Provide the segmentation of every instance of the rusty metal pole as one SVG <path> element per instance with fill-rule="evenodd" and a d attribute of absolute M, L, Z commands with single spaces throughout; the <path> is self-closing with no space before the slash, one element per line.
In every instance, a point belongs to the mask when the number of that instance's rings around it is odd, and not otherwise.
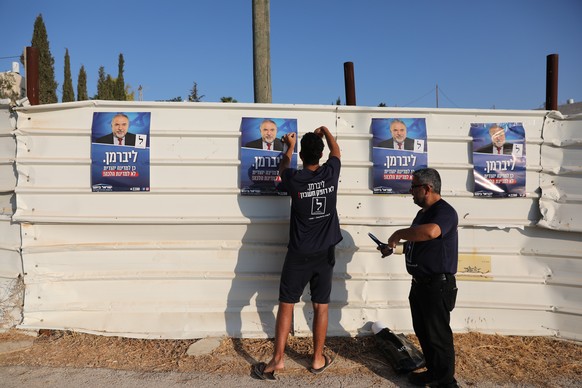
<path fill-rule="evenodd" d="M 40 105 L 40 95 L 39 60 L 39 52 L 38 48 L 34 47 L 26 47 L 25 56 L 26 85 L 27 97 L 31 105 Z"/>
<path fill-rule="evenodd" d="M 346 96 L 346 105 L 355 106 L 356 104 L 355 82 L 354 71 L 354 67 L 352 62 L 345 62 L 344 65 L 345 92 Z"/>
<path fill-rule="evenodd" d="M 546 85 L 546 97 L 545 110 L 558 110 L 558 58 L 559 60 L 558 54 L 552 54 L 547 56 L 547 62 Z"/>

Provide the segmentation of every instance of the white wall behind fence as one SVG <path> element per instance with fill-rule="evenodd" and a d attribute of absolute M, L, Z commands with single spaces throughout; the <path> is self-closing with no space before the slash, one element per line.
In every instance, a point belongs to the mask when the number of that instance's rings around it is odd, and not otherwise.
<path fill-rule="evenodd" d="M 401 255 L 381 259 L 366 232 L 372 232 L 385 240 L 397 228 L 409 225 L 417 209 L 408 195 L 372 195 L 371 118 L 426 118 L 429 166 L 439 169 L 443 180 L 443 196 L 458 210 L 460 221 L 459 299 L 451 320 L 453 329 L 528 335 L 559 335 L 569 338 L 582 338 L 581 314 L 582 252 L 580 217 L 567 228 L 553 227 L 556 221 L 543 218 L 548 207 L 540 207 L 540 178 L 556 173 L 546 172 L 543 134 L 552 132 L 557 140 L 564 125 L 573 134 L 581 121 L 569 121 L 544 111 L 517 111 L 379 108 L 291 105 L 113 102 L 93 101 L 18 108 L 16 210 L 11 219 L 22 227 L 22 257 L 26 290 L 22 327 L 64 329 L 143 338 L 192 338 L 216 335 L 243 337 L 273 337 L 279 278 L 288 235 L 289 198 L 283 197 L 256 197 L 239 195 L 241 117 L 297 118 L 300 135 L 324 124 L 336 135 L 343 154 L 338 203 L 343 239 L 338 248 L 330 315 L 330 335 L 352 335 L 369 330 L 370 321 L 381 320 L 396 331 L 412 331 L 407 299 L 410 280 Z M 151 112 L 151 192 L 92 193 L 90 186 L 91 118 L 96 111 Z M 526 198 L 478 199 L 472 195 L 473 181 L 470 124 L 477 122 L 522 122 L 526 132 L 527 149 Z M 294 326 L 296 335 L 309 335 L 312 317 L 308 294 L 296 307 Z M 561 174 L 556 189 L 579 194 L 581 183 L 579 174 Z M 579 137 L 574 143 L 551 145 L 553 153 L 572 162 L 581 160 L 571 150 L 580 147 Z M 570 214 L 580 214 L 580 199 L 561 196 L 551 208 L 567 205 Z"/>

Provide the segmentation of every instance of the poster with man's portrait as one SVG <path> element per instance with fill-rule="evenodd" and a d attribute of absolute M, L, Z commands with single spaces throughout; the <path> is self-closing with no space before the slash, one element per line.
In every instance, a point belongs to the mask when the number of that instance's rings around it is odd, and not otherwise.
<path fill-rule="evenodd" d="M 247 118 L 242 118 L 241 125 L 241 195 L 287 195 L 286 190 L 282 187 L 279 175 L 279 165 L 286 147 L 280 139 L 285 135 L 291 133 L 297 134 L 297 119 L 275 118 Z M 290 167 L 297 168 L 297 150 L 294 149 Z"/>
<path fill-rule="evenodd" d="M 408 194 L 414 171 L 427 167 L 427 142 L 426 123 L 424 118 L 373 118 L 371 126 L 372 133 L 373 183 L 373 194 Z"/>
<path fill-rule="evenodd" d="M 151 112 L 94 112 L 91 130 L 91 186 L 93 192 L 132 191 L 138 192 L 150 190 L 150 152 L 149 141 Z"/>
<path fill-rule="evenodd" d="M 474 195 L 486 197 L 520 197 L 525 196 L 526 167 L 525 130 L 522 123 L 472 123 L 470 131 L 473 141 L 474 189 Z"/>

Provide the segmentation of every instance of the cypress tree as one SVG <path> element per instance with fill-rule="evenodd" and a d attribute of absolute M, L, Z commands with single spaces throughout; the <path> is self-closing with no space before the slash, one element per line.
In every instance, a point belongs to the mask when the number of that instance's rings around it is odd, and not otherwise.
<path fill-rule="evenodd" d="M 106 91 L 106 76 L 104 68 L 104 66 L 100 66 L 99 70 L 98 71 L 97 94 L 96 93 L 95 99 L 97 99 L 104 100 L 106 96 L 107 92 Z"/>
<path fill-rule="evenodd" d="M 105 95 L 103 99 L 108 100 L 116 100 L 115 96 L 116 80 L 112 78 L 110 74 L 107 74 L 106 80 L 105 83 Z"/>
<path fill-rule="evenodd" d="M 64 78 L 63 87 L 62 102 L 68 102 L 75 101 L 70 65 L 70 57 L 67 48 L 66 50 L 64 62 Z"/>
<path fill-rule="evenodd" d="M 115 100 L 124 101 L 128 99 L 125 92 L 125 86 L 123 72 L 124 74 L 124 59 L 123 54 L 119 54 L 118 71 L 118 76 L 115 82 L 115 87 L 114 98 Z"/>
<path fill-rule="evenodd" d="M 41 14 L 35 19 L 33 35 L 31 45 L 39 50 L 39 100 L 40 104 L 54 103 L 58 102 L 56 91 L 58 84 L 55 79 L 54 66 L 54 59 L 50 52 L 49 43 L 47 36 L 46 28 Z"/>
<path fill-rule="evenodd" d="M 188 96 L 188 101 L 191 102 L 200 102 L 204 96 L 205 95 L 199 95 L 198 92 L 198 87 L 196 82 L 195 81 L 189 95 Z"/>
<path fill-rule="evenodd" d="M 88 100 L 87 85 L 87 75 L 84 66 L 82 65 L 79 72 L 77 84 L 77 101 L 81 101 Z"/>

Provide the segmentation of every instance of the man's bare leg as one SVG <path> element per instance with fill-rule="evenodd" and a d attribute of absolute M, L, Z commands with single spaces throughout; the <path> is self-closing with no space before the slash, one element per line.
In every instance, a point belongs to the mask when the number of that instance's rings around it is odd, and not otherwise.
<path fill-rule="evenodd" d="M 265 368 L 265 373 L 268 373 L 279 370 L 284 368 L 284 354 L 287 342 L 288 336 L 290 332 L 293 313 L 294 304 L 290 303 L 279 302 L 279 306 L 276 321 L 275 346 L 274 355 Z"/>
<path fill-rule="evenodd" d="M 313 303 L 314 314 L 313 327 L 313 337 L 314 351 L 312 367 L 315 369 L 319 369 L 325 365 L 325 360 L 323 352 L 327 332 L 328 322 L 328 304 Z"/>

